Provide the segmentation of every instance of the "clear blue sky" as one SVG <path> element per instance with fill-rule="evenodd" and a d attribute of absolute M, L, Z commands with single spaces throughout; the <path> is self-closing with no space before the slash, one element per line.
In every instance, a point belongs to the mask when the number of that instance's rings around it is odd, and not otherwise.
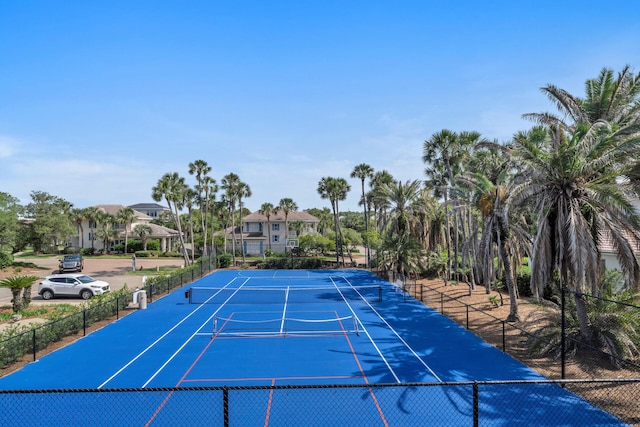
<path fill-rule="evenodd" d="M 360 183 L 348 177 L 354 166 L 364 162 L 401 180 L 423 179 L 422 147 L 424 140 L 442 129 L 479 131 L 487 138 L 504 141 L 532 124 L 521 119 L 522 113 L 554 110 L 552 105 L 538 90 L 549 82 L 582 96 L 586 79 L 596 77 L 604 66 L 619 70 L 627 63 L 640 72 L 640 25 L 636 1 L 390 1 L 367 0 L 277 1 L 62 1 L 0 0 L 0 190 L 29 203 L 31 190 L 44 191 L 63 198 L 80 208 L 103 203 L 131 204 L 151 201 L 151 189 L 165 172 L 177 172 L 193 184 L 187 165 L 197 159 L 207 160 L 217 181 L 234 171 L 254 192 L 245 205 L 255 211 L 265 202 L 278 203 L 281 198 L 291 197 L 301 209 L 330 206 L 316 192 L 318 182 L 323 176 L 345 177 L 353 187 L 341 209 L 359 210 Z"/>

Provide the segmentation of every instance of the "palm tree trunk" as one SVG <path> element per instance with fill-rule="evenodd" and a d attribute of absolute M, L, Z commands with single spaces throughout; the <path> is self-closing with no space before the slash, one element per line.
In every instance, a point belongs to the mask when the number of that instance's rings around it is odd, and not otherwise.
<path fill-rule="evenodd" d="M 518 307 L 516 291 L 514 284 L 511 261 L 508 253 L 508 249 L 506 243 L 506 239 L 503 239 L 499 250 L 501 258 L 503 262 L 504 272 L 504 276 L 509 294 L 510 302 L 510 312 L 506 320 L 508 322 L 516 322 L 520 321 L 518 311 Z"/>
<path fill-rule="evenodd" d="M 180 240 L 182 248 L 183 256 L 185 262 L 185 266 L 189 264 L 189 258 L 186 250 L 183 233 L 177 205 L 174 204 L 176 225 L 178 229 L 179 235 Z M 170 199 L 166 198 L 167 203 L 170 209 L 172 205 Z"/>
<path fill-rule="evenodd" d="M 339 256 L 340 252 L 339 247 L 338 226 L 338 217 L 336 211 L 336 204 L 334 200 L 331 200 L 332 210 L 333 210 L 334 222 L 335 241 L 336 255 L 336 265 L 340 264 L 339 263 Z"/>
<path fill-rule="evenodd" d="M 447 270 L 445 273 L 445 286 L 447 281 L 447 280 L 451 279 L 452 262 L 451 255 L 451 231 L 450 224 L 448 203 L 447 196 L 447 189 L 444 193 L 445 215 L 446 232 L 445 237 L 446 237 L 447 255 Z"/>
<path fill-rule="evenodd" d="M 575 292 L 573 293 L 576 306 L 576 311 L 579 327 L 580 333 L 583 339 L 587 342 L 591 342 L 591 330 L 589 325 L 588 314 L 586 304 L 586 300 L 584 296 L 579 293 Z"/>
<path fill-rule="evenodd" d="M 240 219 L 240 236 L 241 246 L 242 260 L 243 264 L 246 262 L 245 257 L 245 251 L 243 235 L 243 228 L 244 224 L 243 223 L 243 205 L 241 200 L 239 201 Z"/>
<path fill-rule="evenodd" d="M 12 301 L 12 309 L 14 313 L 17 313 L 22 310 L 22 299 L 21 294 L 22 288 L 11 288 L 12 298 L 11 303 Z"/>

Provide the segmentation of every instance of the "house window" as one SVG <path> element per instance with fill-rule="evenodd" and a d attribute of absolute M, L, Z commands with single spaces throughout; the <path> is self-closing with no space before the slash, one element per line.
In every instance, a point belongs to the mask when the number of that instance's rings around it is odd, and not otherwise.
<path fill-rule="evenodd" d="M 278 235 L 272 235 L 272 242 L 275 243 L 276 243 L 280 241 L 280 236 Z"/>
<path fill-rule="evenodd" d="M 280 224 L 278 223 L 276 223 L 271 225 L 272 227 L 272 231 L 279 231 L 280 229 Z"/>

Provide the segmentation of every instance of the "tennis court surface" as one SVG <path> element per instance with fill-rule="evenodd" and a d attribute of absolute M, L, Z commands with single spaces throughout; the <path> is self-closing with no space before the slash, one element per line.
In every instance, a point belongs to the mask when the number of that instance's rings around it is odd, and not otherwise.
<path fill-rule="evenodd" d="M 497 384 L 476 388 L 472 382 L 542 380 L 546 379 L 433 310 L 406 295 L 394 285 L 364 270 L 229 270 L 208 275 L 95 332 L 0 379 L 0 412 L 14 414 L 17 406 L 32 409 L 26 418 L 31 425 L 63 425 L 68 423 L 102 425 L 472 425 L 473 413 L 480 414 L 481 425 L 542 425 L 586 425 L 626 425 L 555 384 Z M 50 392 L 62 389 L 75 389 L 72 393 Z"/>

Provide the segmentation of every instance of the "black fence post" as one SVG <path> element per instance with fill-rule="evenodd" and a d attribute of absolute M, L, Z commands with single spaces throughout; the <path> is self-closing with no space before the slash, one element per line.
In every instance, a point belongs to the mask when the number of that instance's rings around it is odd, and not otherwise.
<path fill-rule="evenodd" d="M 566 323 L 565 312 L 566 304 L 565 299 L 566 299 L 564 286 L 561 290 L 561 379 L 565 379 L 565 366 L 566 358 L 565 360 L 566 338 Z"/>
<path fill-rule="evenodd" d="M 505 326 L 506 322 L 503 320 L 501 321 L 502 325 L 502 351 L 505 352 L 506 352 L 506 336 L 505 338 L 506 330 L 505 332 L 506 327 Z"/>
<path fill-rule="evenodd" d="M 474 380 L 473 385 L 473 423 L 474 427 L 478 427 L 479 425 L 479 401 L 478 382 Z"/>
<path fill-rule="evenodd" d="M 83 336 L 86 336 L 87 320 L 87 315 L 86 310 L 87 309 L 83 310 Z"/>
<path fill-rule="evenodd" d="M 469 305 L 467 304 L 465 304 L 466 310 L 466 328 L 469 329 Z"/>
<path fill-rule="evenodd" d="M 34 327 L 32 336 L 33 352 L 33 361 L 36 361 L 37 359 L 37 343 L 36 332 L 37 328 L 35 328 Z"/>
<path fill-rule="evenodd" d="M 226 386 L 223 390 L 223 423 L 225 427 L 229 427 L 229 402 L 228 389 Z"/>

